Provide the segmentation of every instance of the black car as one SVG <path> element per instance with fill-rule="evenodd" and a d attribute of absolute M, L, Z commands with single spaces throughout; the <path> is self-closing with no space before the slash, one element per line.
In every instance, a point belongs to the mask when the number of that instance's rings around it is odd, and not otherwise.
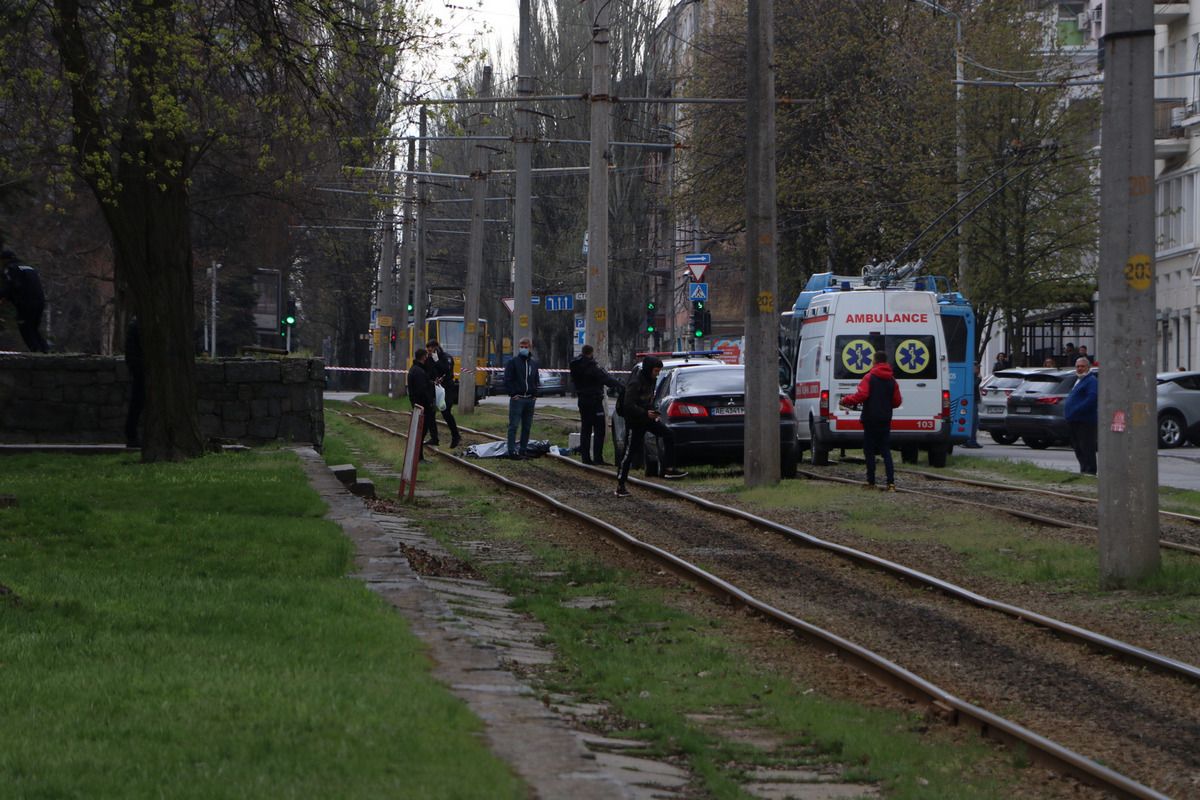
<path fill-rule="evenodd" d="M 1049 370 L 1040 373 L 1027 375 L 1024 380 L 1007 398 L 1006 430 L 1009 435 L 1021 437 L 1026 445 L 1034 449 L 1044 449 L 1055 444 L 1067 444 L 1070 439 L 1069 427 L 1064 416 L 1064 407 L 1066 398 L 1076 383 L 1077 377 L 1073 370 Z"/>
<path fill-rule="evenodd" d="M 744 461 L 745 399 L 745 373 L 743 365 L 713 364 L 672 370 L 659 384 L 655 394 L 655 406 L 661 415 L 659 420 L 671 430 L 675 444 L 676 466 L 738 464 Z M 796 475 L 798 453 L 795 421 L 790 399 L 780 391 L 779 400 L 782 475 L 789 478 Z M 645 443 L 645 472 L 650 477 L 661 475 L 664 446 L 657 436 L 647 433 Z"/>

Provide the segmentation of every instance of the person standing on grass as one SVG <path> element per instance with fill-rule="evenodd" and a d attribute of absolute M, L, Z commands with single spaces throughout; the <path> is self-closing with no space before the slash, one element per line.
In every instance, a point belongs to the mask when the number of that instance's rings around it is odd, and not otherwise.
<path fill-rule="evenodd" d="M 520 460 L 527 458 L 527 449 L 540 380 L 538 363 L 532 354 L 532 343 L 530 338 L 526 337 L 519 340 L 517 353 L 505 367 L 505 389 L 509 396 L 509 423 L 507 433 L 507 454 L 509 459 Z M 516 435 L 518 424 L 520 425 L 521 433 L 518 449 Z"/>
<path fill-rule="evenodd" d="M 594 348 L 590 345 L 583 345 L 581 354 L 570 362 L 570 374 L 577 395 L 581 424 L 581 429 L 579 450 L 584 464 L 604 466 L 603 455 L 606 416 L 604 402 L 604 387 L 620 389 L 621 383 L 606 372 L 594 359 Z"/>
<path fill-rule="evenodd" d="M 882 456 L 886 473 L 887 484 L 886 491 L 895 492 L 894 467 L 890 444 L 890 428 L 894 409 L 902 404 L 901 392 L 893 374 L 886 351 L 876 349 L 872 368 L 860 382 L 855 392 L 840 399 L 840 405 L 849 408 L 861 407 L 861 420 L 863 424 L 867 482 L 864 488 L 873 489 L 876 485 L 876 454 Z"/>
<path fill-rule="evenodd" d="M 445 394 L 445 408 L 441 413 L 450 431 L 451 437 L 450 448 L 456 448 L 460 445 L 461 439 L 456 421 L 451 407 L 458 402 L 459 387 L 454 378 L 454 361 L 452 356 L 444 352 L 437 340 L 431 340 L 426 344 L 427 356 L 425 367 L 435 385 L 441 385 Z"/>
<path fill-rule="evenodd" d="M 427 436 L 431 445 L 438 446 L 438 436 L 436 418 L 436 396 L 433 382 L 425 366 L 429 354 L 423 347 L 414 352 L 414 360 L 408 371 L 407 380 L 407 388 L 410 401 L 414 408 L 420 406 L 423 411 L 423 438 Z"/>
<path fill-rule="evenodd" d="M 0 266 L 3 272 L 3 283 L 0 287 L 0 301 L 6 300 L 15 306 L 18 330 L 30 352 L 48 352 L 49 348 L 40 331 L 41 320 L 44 308 L 45 300 L 43 289 L 37 270 L 31 266 L 22 263 L 18 256 L 10 250 L 1 250 L 0 255 Z"/>
<path fill-rule="evenodd" d="M 1091 363 L 1086 356 L 1080 355 L 1075 362 L 1076 381 L 1064 403 L 1064 416 L 1069 426 L 1072 446 L 1079 464 L 1081 474 L 1097 475 L 1098 425 L 1098 377 L 1091 372 Z"/>
<path fill-rule="evenodd" d="M 662 438 L 665 449 L 663 456 L 664 477 L 674 479 L 685 477 L 689 473 L 676 470 L 673 438 L 670 431 L 659 419 L 660 414 L 654 407 L 654 394 L 663 364 L 659 358 L 647 355 L 641 363 L 640 369 L 634 370 L 627 384 L 622 398 L 620 412 L 625 420 L 625 435 L 623 455 L 618 469 L 618 484 L 613 493 L 619 497 L 626 497 L 630 494 L 626 486 L 629 471 L 634 460 L 643 454 L 645 433 L 653 433 Z"/>

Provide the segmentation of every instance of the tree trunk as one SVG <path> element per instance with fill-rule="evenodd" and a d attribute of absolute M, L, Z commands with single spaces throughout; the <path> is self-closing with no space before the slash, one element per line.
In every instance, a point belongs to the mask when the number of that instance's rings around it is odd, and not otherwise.
<path fill-rule="evenodd" d="M 143 462 L 176 461 L 201 455 L 205 448 L 199 427 L 196 397 L 193 291 L 188 197 L 182 181 L 154 185 L 132 167 L 120 170 L 122 188 L 116 205 L 105 204 L 105 212 L 112 232 L 117 269 L 129 287 L 134 312 L 139 316 L 145 364 L 146 394 L 142 456 Z"/>

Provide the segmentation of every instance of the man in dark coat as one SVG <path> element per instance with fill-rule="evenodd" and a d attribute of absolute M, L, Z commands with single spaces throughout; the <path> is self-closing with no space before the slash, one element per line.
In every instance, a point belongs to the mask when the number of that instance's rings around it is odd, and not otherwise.
<path fill-rule="evenodd" d="M 860 382 L 855 392 L 841 399 L 840 404 L 848 408 L 861 407 L 861 419 L 864 431 L 864 453 L 866 462 L 867 480 L 866 488 L 875 488 L 876 454 L 882 455 L 886 472 L 887 484 L 886 491 L 895 491 L 894 478 L 894 468 L 890 444 L 890 432 L 893 410 L 901 405 L 902 399 L 900 389 L 891 369 L 886 351 L 876 349 L 872 368 Z"/>
<path fill-rule="evenodd" d="M 423 348 L 418 348 L 414 354 L 414 360 L 408 371 L 407 388 L 410 401 L 414 408 L 419 406 L 423 409 L 424 435 L 428 437 L 429 443 L 434 446 L 438 446 L 438 435 L 436 421 L 436 396 L 433 382 L 425 366 L 429 353 Z"/>
<path fill-rule="evenodd" d="M 525 459 L 540 381 L 539 364 L 532 354 L 532 343 L 530 338 L 522 338 L 518 344 L 518 352 L 505 366 L 504 381 L 505 389 L 509 396 L 509 423 L 507 433 L 507 458 L 519 460 Z M 516 435 L 520 424 L 520 439 L 518 448 Z"/>
<path fill-rule="evenodd" d="M 620 389 L 621 383 L 606 372 L 594 359 L 594 348 L 590 345 L 584 345 L 579 356 L 570 362 L 570 374 L 576 391 L 581 422 L 581 435 L 579 448 L 584 464 L 604 464 L 603 455 L 606 416 L 604 402 L 604 387 Z"/>
<path fill-rule="evenodd" d="M 451 433 L 450 448 L 457 448 L 461 440 L 457 424 L 451 407 L 457 402 L 459 389 L 454 377 L 454 361 L 452 356 L 444 352 L 437 340 L 430 340 L 425 347 L 428 354 L 425 367 L 435 385 L 441 385 L 445 394 L 445 407 L 441 413 Z"/>
<path fill-rule="evenodd" d="M 1068 424 L 1073 448 L 1082 474 L 1097 475 L 1098 425 L 1098 378 L 1091 370 L 1091 362 L 1083 355 L 1079 355 L 1075 363 L 1076 381 L 1064 402 L 1064 417 Z"/>
<path fill-rule="evenodd" d="M 16 311 L 18 329 L 26 345 L 31 352 L 48 352 L 49 348 L 40 332 L 40 327 L 44 306 L 44 293 L 37 271 L 31 266 L 21 263 L 20 259 L 10 250 L 3 250 L 0 255 L 4 279 L 3 285 L 0 289 L 0 300 L 6 300 L 13 304 Z"/>
<path fill-rule="evenodd" d="M 640 369 L 635 370 L 626 385 L 620 409 L 626 424 L 625 430 L 624 453 L 619 466 L 617 487 L 613 493 L 619 497 L 626 497 L 630 494 L 626 486 L 629 470 L 634 460 L 643 454 L 645 433 L 653 433 L 663 439 L 665 451 L 663 455 L 664 478 L 684 478 L 688 473 L 676 470 L 673 438 L 668 428 L 661 422 L 653 400 L 658 378 L 663 366 L 662 360 L 653 356 L 643 358 Z"/>

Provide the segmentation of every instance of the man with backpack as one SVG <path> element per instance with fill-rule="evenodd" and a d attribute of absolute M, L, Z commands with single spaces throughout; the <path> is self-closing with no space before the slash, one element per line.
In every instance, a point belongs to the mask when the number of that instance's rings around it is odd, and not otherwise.
<path fill-rule="evenodd" d="M 629 470 L 635 458 L 642 457 L 645 433 L 653 433 L 663 439 L 665 449 L 664 456 L 664 477 L 672 479 L 686 477 L 687 473 L 675 469 L 675 456 L 672 433 L 659 419 L 660 414 L 654 407 L 654 396 L 658 378 L 663 366 L 662 360 L 653 356 L 646 356 L 641 363 L 640 369 L 635 369 L 626 385 L 619 409 L 626 423 L 623 453 L 618 472 L 618 485 L 614 492 L 617 497 L 626 497 L 630 494 L 626 487 Z"/>
<path fill-rule="evenodd" d="M 18 329 L 26 345 L 31 352 L 48 352 L 49 348 L 40 332 L 41 319 L 44 308 L 44 294 L 38 273 L 33 267 L 22 263 L 15 253 L 9 250 L 3 250 L 0 254 L 0 265 L 3 271 L 4 282 L 0 290 L 0 300 L 6 300 L 13 304 L 16 311 Z"/>
<path fill-rule="evenodd" d="M 876 453 L 883 456 L 887 482 L 886 491 L 895 492 L 894 468 L 890 444 L 890 428 L 894 409 L 902 404 L 901 392 L 893 374 L 886 351 L 876 350 L 873 357 L 873 366 L 866 376 L 861 380 L 855 392 L 841 399 L 840 405 L 849 408 L 860 407 L 864 434 L 864 454 L 866 462 L 867 480 L 865 488 L 875 489 L 875 461 Z"/>
<path fill-rule="evenodd" d="M 606 416 L 604 402 L 604 390 L 606 386 L 620 391 L 621 383 L 606 372 L 594 359 L 594 348 L 590 345 L 583 345 L 580 354 L 569 363 L 570 374 L 577 395 L 581 424 L 580 443 L 579 447 L 582 463 L 592 465 L 604 465 L 603 456 Z"/>

